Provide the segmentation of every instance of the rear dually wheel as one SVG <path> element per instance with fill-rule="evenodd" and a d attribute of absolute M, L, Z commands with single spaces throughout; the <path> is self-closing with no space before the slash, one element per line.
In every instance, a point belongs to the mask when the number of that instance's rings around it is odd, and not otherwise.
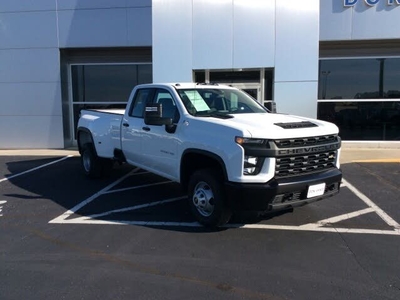
<path fill-rule="evenodd" d="M 109 159 L 103 158 L 98 157 L 92 144 L 88 143 L 82 146 L 81 157 L 81 163 L 84 174 L 90 178 L 98 178 L 109 175 L 112 169 L 113 165 L 113 160 Z"/>

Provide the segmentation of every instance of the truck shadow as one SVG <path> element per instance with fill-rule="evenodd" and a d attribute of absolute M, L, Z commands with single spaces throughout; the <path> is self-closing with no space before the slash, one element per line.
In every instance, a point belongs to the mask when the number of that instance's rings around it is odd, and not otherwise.
<path fill-rule="evenodd" d="M 10 161 L 6 162 L 8 172 L 5 176 L 13 187 L 3 190 L 2 198 L 13 199 L 36 203 L 40 202 L 43 208 L 43 201 L 49 200 L 58 205 L 55 207 L 46 203 L 45 207 L 49 206 L 48 215 L 49 221 L 61 215 L 109 186 L 134 169 L 128 165 L 116 165 L 108 178 L 92 180 L 86 177 L 81 170 L 80 157 L 73 157 L 57 162 L 63 157 L 40 158 L 24 157 L 17 161 Z M 146 207 L 142 209 L 128 210 L 116 214 L 100 215 L 106 211 L 121 210 L 138 205 L 144 205 L 153 201 L 146 198 L 160 200 L 185 196 L 175 183 L 152 186 L 152 183 L 166 180 L 146 172 L 138 171 L 138 176 L 130 176 L 128 181 L 114 187 L 121 190 L 150 185 L 150 187 L 136 190 L 127 190 L 119 192 L 101 195 L 87 205 L 76 211 L 73 217 L 85 217 L 99 215 L 93 219 L 105 221 L 122 220 L 143 222 L 143 227 L 145 222 L 152 222 L 157 224 L 147 227 L 158 228 L 165 230 L 202 233 L 223 231 L 229 228 L 219 228 L 215 229 L 196 226 L 191 227 L 179 226 L 158 226 L 157 222 L 195 222 L 190 213 L 189 208 L 185 199 L 155 206 Z M 288 213 L 290 209 L 271 213 L 260 214 L 240 212 L 233 215 L 230 224 L 253 224 Z M 37 168 L 46 164 L 45 167 L 17 176 L 23 172 Z M 38 206 L 34 204 L 34 208 L 28 208 L 34 211 Z M 43 211 L 39 212 L 43 215 Z"/>
<path fill-rule="evenodd" d="M 268 212 L 270 211 L 260 212 L 238 212 L 234 214 L 232 218 L 230 223 L 251 224 L 255 224 L 264 221 L 270 220 L 276 217 L 278 217 L 293 212 L 293 208 L 286 208 L 288 209 L 277 210 L 279 211 L 274 211 Z"/>

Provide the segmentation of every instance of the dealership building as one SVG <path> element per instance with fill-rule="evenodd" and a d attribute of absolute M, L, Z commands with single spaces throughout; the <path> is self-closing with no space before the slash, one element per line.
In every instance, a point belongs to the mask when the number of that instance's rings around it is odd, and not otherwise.
<path fill-rule="evenodd" d="M 132 88 L 137 84 L 155 82 L 210 82 L 235 86 L 244 90 L 266 106 L 275 101 L 278 113 L 289 113 L 327 120 L 338 124 L 342 140 L 386 144 L 400 142 L 400 0 L 97 0 L 0 0 L 0 148 L 67 148 L 75 146 L 75 129 L 81 108 L 124 108 Z"/>

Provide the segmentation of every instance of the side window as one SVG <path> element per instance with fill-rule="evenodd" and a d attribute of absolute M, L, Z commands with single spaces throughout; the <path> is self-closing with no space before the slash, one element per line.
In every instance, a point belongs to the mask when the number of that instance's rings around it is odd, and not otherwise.
<path fill-rule="evenodd" d="M 162 105 L 162 113 L 163 117 L 172 118 L 174 123 L 178 123 L 180 115 L 175 102 L 171 94 L 167 91 L 162 89 L 158 89 L 155 95 L 154 99 L 154 103 L 158 103 Z"/>
<path fill-rule="evenodd" d="M 136 92 L 136 93 L 129 115 L 133 117 L 143 118 L 145 106 L 149 101 L 151 94 L 154 92 L 153 89 L 141 89 Z"/>

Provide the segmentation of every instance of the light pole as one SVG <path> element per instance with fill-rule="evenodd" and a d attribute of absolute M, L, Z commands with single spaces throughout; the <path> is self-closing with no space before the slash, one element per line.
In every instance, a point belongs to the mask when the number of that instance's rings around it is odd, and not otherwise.
<path fill-rule="evenodd" d="M 329 71 L 322 71 L 321 73 L 323 76 L 323 86 L 322 95 L 322 99 L 326 99 L 327 85 L 328 77 L 331 72 L 331 71 L 327 70 Z"/>

